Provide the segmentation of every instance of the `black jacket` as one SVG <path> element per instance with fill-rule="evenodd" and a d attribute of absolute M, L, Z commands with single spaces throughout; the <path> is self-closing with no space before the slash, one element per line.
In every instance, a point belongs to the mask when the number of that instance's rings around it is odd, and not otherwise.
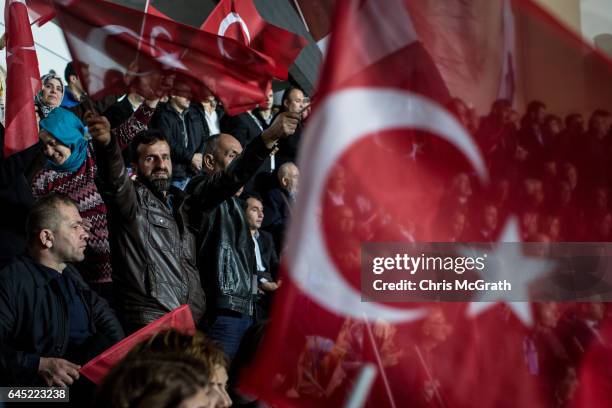
<path fill-rule="evenodd" d="M 204 131 L 204 142 L 211 136 L 211 132 L 208 123 L 206 119 L 206 114 L 203 107 L 201 103 L 192 103 L 190 107 L 197 115 L 198 120 L 200 120 L 202 124 Z M 219 118 L 219 122 L 223 118 L 224 112 L 222 108 L 218 107 L 216 109 L 217 117 Z"/>
<path fill-rule="evenodd" d="M 41 151 L 41 143 L 39 142 L 29 148 L 14 154 L 7 158 L 3 158 L 0 151 L 0 215 L 0 263 L 0 269 L 15 256 L 25 251 L 25 223 L 28 211 L 35 201 L 27 174 L 35 174 L 43 167 L 45 159 Z M 4 146 L 4 127 L 0 124 L 0 146 Z"/>
<path fill-rule="evenodd" d="M 291 200 L 286 190 L 280 188 L 276 188 L 269 191 L 264 200 L 264 215 L 262 228 L 272 234 L 274 241 L 277 253 L 281 253 L 283 248 L 283 244 L 286 230 L 290 221 L 292 209 L 291 206 Z"/>
<path fill-rule="evenodd" d="M 235 137 L 241 144 L 244 147 L 254 139 L 260 135 L 264 129 L 257 119 L 247 112 L 234 116 L 224 115 L 220 121 L 220 132 L 229 134 Z"/>
<path fill-rule="evenodd" d="M 266 271 L 259 271 L 257 272 L 259 284 L 261 284 L 262 277 L 268 281 L 278 281 L 278 274 L 279 260 L 275 248 L 273 239 L 271 235 L 265 231 L 259 230 L 258 232 L 257 241 L 260 252 L 262 264 Z M 256 308 L 255 317 L 256 321 L 264 321 L 269 317 L 269 313 L 273 299 L 274 293 L 261 292 L 257 295 L 256 302 Z"/>
<path fill-rule="evenodd" d="M 247 145 L 254 139 L 258 137 L 269 126 L 261 123 L 255 114 L 252 115 L 247 112 L 236 116 L 225 115 L 221 120 L 220 124 L 221 132 L 229 134 L 235 137 L 240 142 L 243 147 Z M 260 166 L 256 173 L 245 186 L 245 191 L 249 193 L 261 193 L 270 189 L 274 179 L 271 158 L 268 156 L 262 166 Z"/>
<path fill-rule="evenodd" d="M 67 351 L 69 334 L 69 317 L 67 308 L 57 281 L 44 271 L 43 267 L 27 256 L 20 256 L 0 271 L 0 385 L 26 385 L 37 384 L 39 380 L 37 374 L 40 357 L 64 357 Z M 122 328 L 107 302 L 90 289 L 73 266 L 69 265 L 63 272 L 63 276 L 73 281 L 89 315 L 90 331 L 95 334 L 99 332 L 113 342 L 119 342 L 124 336 Z"/>
<path fill-rule="evenodd" d="M 103 114 L 109 121 L 111 125 L 111 129 L 114 129 L 119 126 L 130 118 L 134 114 L 134 110 L 126 94 L 126 96 L 120 101 L 118 101 L 111 105 Z"/>
<path fill-rule="evenodd" d="M 269 281 L 277 281 L 278 277 L 279 259 L 275 247 L 272 235 L 265 231 L 259 230 L 257 240 L 260 251 L 263 266 L 267 270 L 258 273 L 259 277 L 267 279 Z"/>
<path fill-rule="evenodd" d="M 196 265 L 196 246 L 194 228 L 183 210 L 184 192 L 171 187 L 172 208 L 143 183 L 128 178 L 117 143 L 114 139 L 107 147 L 94 144 L 98 160 L 98 188 L 107 206 L 109 237 L 112 252 L 113 280 L 117 302 L 122 312 L 122 319 L 130 331 L 150 323 L 183 304 L 189 304 L 196 324 L 205 312 L 205 299 Z"/>
<path fill-rule="evenodd" d="M 209 175 L 202 175 L 193 179 L 187 189 L 190 194 L 187 202 L 192 223 L 197 217 L 200 227 L 198 264 L 212 315 L 219 309 L 226 309 L 245 314 L 252 314 L 252 278 L 256 271 L 254 247 L 241 203 L 233 196 L 252 176 L 270 154 L 270 150 L 266 147 L 261 138 L 257 136 L 245 149 L 242 155 L 235 159 L 225 171 Z"/>
<path fill-rule="evenodd" d="M 200 115 L 192 105 L 181 115 L 177 112 L 168 104 L 159 105 L 151 121 L 150 128 L 158 129 L 162 131 L 168 140 L 171 148 L 171 155 L 173 167 L 173 180 L 181 180 L 195 175 L 191 168 L 191 162 L 195 153 L 204 153 L 204 142 L 208 134 L 204 127 Z"/>

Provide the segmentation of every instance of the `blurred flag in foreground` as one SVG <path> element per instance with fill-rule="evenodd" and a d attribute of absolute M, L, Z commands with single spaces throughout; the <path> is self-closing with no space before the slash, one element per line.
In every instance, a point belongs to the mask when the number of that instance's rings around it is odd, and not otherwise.
<path fill-rule="evenodd" d="M 188 334 L 194 334 L 196 330 L 192 315 L 188 305 L 183 305 L 134 333 L 96 357 L 81 368 L 80 373 L 96 384 L 101 384 L 105 376 L 112 368 L 116 364 L 136 345 L 150 338 L 156 334 L 165 330 L 173 329 Z"/>
<path fill-rule="evenodd" d="M 232 38 L 273 59 L 277 65 L 273 74 L 276 78 L 286 80 L 288 76 L 288 70 L 306 44 L 306 40 L 298 35 L 268 23 L 260 16 L 252 0 L 222 0 L 208 17 L 201 28 L 205 31 L 228 38 Z"/>
<path fill-rule="evenodd" d="M 95 99 L 111 93 L 119 94 L 131 90 L 147 97 L 163 94 L 181 95 L 194 100 L 202 100 L 212 93 L 220 99 L 230 114 L 235 114 L 251 109 L 265 100 L 265 94 L 276 66 L 272 60 L 253 51 L 234 40 L 220 37 L 178 23 L 171 20 L 142 12 L 101 0 L 77 0 L 69 3 L 54 1 L 57 17 L 81 79 L 89 94 Z"/>
<path fill-rule="evenodd" d="M 243 390 L 273 404 L 298 406 L 493 407 L 605 406 L 605 399 L 589 400 L 581 389 L 592 389 L 594 378 L 609 391 L 612 378 L 590 355 L 611 355 L 609 331 L 602 329 L 610 314 L 602 302 L 568 303 L 552 302 L 538 303 L 508 298 L 500 291 L 492 302 L 414 302 L 392 303 L 363 298 L 362 271 L 364 242 L 445 243 L 486 242 L 494 252 L 500 242 L 611 241 L 612 217 L 610 210 L 610 120 L 612 72 L 608 62 L 536 5 L 528 0 L 476 2 L 339 0 L 335 11 L 330 47 L 321 77 L 315 110 L 307 123 L 300 155 L 300 195 L 293 215 L 285 268 L 288 276 L 279 294 L 264 345 L 254 365 L 244 372 Z M 518 248 L 512 267 L 520 274 L 541 264 Z M 591 123 L 585 132 L 579 119 L 588 115 Z M 433 272 L 420 270 L 416 276 L 426 280 Z M 403 279 L 397 270 L 384 273 Z"/>
<path fill-rule="evenodd" d="M 34 104 L 34 97 L 40 88 L 40 75 L 38 69 L 38 62 L 36 51 L 28 18 L 28 13 L 26 5 L 22 1 L 10 0 L 5 3 L 5 15 L 7 42 L 6 64 L 7 68 L 6 89 L 7 87 L 6 104 L 4 150 L 5 157 L 25 149 L 38 142 L 38 128 L 36 120 Z"/>

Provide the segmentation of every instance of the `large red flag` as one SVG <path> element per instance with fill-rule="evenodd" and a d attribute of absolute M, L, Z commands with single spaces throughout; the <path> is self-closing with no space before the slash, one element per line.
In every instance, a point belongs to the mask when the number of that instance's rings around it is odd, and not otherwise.
<path fill-rule="evenodd" d="M 26 2 L 31 20 L 39 26 L 41 26 L 52 20 L 55 16 L 55 11 L 51 0 L 26 0 Z"/>
<path fill-rule="evenodd" d="M 276 302 L 269 331 L 256 364 L 245 371 L 244 390 L 273 404 L 299 406 L 520 407 L 564 406 L 573 401 L 580 386 L 608 383 L 612 376 L 600 366 L 579 369 L 590 347 L 597 345 L 597 353 L 611 353 L 602 322 L 610 317 L 596 304 L 529 303 L 499 296 L 488 302 L 392 303 L 368 300 L 362 282 L 363 243 L 380 242 L 488 242 L 491 248 L 503 247 L 496 242 L 605 241 L 612 239 L 609 166 L 602 151 L 611 151 L 609 113 L 597 113 L 585 137 L 570 117 L 565 130 L 557 117 L 545 113 L 590 115 L 594 108 L 612 108 L 612 71 L 608 62 L 529 0 L 452 2 L 395 0 L 338 1 L 330 46 L 321 76 L 317 105 L 308 123 L 298 163 L 301 171 L 300 193 L 290 229 L 286 264 L 287 276 Z M 517 274 L 543 267 L 514 246 L 518 249 L 511 267 Z M 520 125 L 513 108 L 525 113 L 527 102 L 537 98 L 545 102 L 533 104 Z M 491 149 L 482 150 L 483 139 Z"/>
<path fill-rule="evenodd" d="M 80 369 L 80 373 L 96 384 L 100 384 L 111 368 L 124 358 L 127 353 L 136 345 L 150 338 L 156 334 L 165 330 L 174 329 L 187 334 L 194 334 L 196 329 L 190 309 L 188 305 L 183 305 L 134 333 L 90 361 Z"/>
<path fill-rule="evenodd" d="M 34 105 L 34 97 L 40 88 L 40 79 L 37 56 L 28 17 L 27 8 L 23 1 L 11 0 L 5 4 L 5 16 L 7 39 L 7 87 L 4 153 L 5 157 L 22 150 L 38 142 L 38 133 Z"/>
<path fill-rule="evenodd" d="M 222 0 L 203 24 L 201 28 L 205 31 L 222 36 L 235 39 L 269 57 L 273 59 L 276 63 L 275 77 L 279 79 L 287 79 L 289 68 L 307 43 L 305 39 L 298 35 L 268 23 L 260 16 L 252 0 Z"/>
<path fill-rule="evenodd" d="M 234 40 L 220 37 L 178 23 L 170 20 L 100 0 L 77 0 L 68 3 L 56 1 L 57 18 L 64 32 L 67 43 L 84 85 L 94 99 L 110 93 L 121 93 L 131 88 L 148 97 L 161 92 L 186 96 L 193 100 L 202 100 L 211 93 L 217 96 L 230 114 L 236 114 L 255 107 L 265 99 L 265 94 L 275 70 L 275 64 L 271 59 L 256 53 Z"/>

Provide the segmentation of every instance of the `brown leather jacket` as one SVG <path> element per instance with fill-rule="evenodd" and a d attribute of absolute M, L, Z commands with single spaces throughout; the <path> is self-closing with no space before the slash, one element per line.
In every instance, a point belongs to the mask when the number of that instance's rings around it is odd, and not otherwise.
<path fill-rule="evenodd" d="M 189 223 L 183 207 L 185 196 L 180 190 L 171 187 L 171 206 L 162 198 L 156 195 L 143 183 L 129 179 L 117 144 L 114 139 L 107 147 L 95 144 L 98 167 L 98 188 L 106 204 L 113 269 L 113 281 L 121 318 L 129 331 L 151 322 L 183 304 L 189 304 L 196 324 L 203 317 L 205 310 L 205 296 L 196 265 L 196 252 L 195 229 Z"/>

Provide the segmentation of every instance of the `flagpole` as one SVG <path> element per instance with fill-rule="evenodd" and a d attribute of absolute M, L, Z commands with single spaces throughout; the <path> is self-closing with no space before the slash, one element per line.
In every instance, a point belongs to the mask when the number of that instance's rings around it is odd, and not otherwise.
<path fill-rule="evenodd" d="M 370 363 L 364 365 L 360 372 L 352 392 L 343 408 L 360 408 L 364 406 L 376 376 L 377 371 L 375 366 Z"/>
<path fill-rule="evenodd" d="M 293 2 L 304 25 L 309 33 L 310 33 L 310 30 L 308 25 L 302 12 L 297 0 L 293 0 Z"/>
<path fill-rule="evenodd" d="M 146 0 L 145 4 L 144 13 L 145 14 L 142 21 L 141 27 L 137 49 L 139 53 L 141 49 L 142 40 L 143 38 L 146 21 L 148 15 L 148 11 L 150 4 L 150 0 Z M 138 61 L 138 57 L 137 55 L 137 59 Z"/>
<path fill-rule="evenodd" d="M 385 388 L 387 394 L 390 401 L 391 408 L 396 408 L 395 402 L 383 364 L 377 347 L 375 341 L 369 322 L 364 313 L 364 322 L 366 326 L 369 338 L 372 345 L 377 362 Z"/>
<path fill-rule="evenodd" d="M 442 407 L 446 407 L 446 406 L 439 391 L 432 374 L 421 352 L 419 347 L 415 343 L 414 347 L 418 357 L 425 371 L 428 378 L 432 385 L 435 394 L 437 398 L 439 403 Z"/>

